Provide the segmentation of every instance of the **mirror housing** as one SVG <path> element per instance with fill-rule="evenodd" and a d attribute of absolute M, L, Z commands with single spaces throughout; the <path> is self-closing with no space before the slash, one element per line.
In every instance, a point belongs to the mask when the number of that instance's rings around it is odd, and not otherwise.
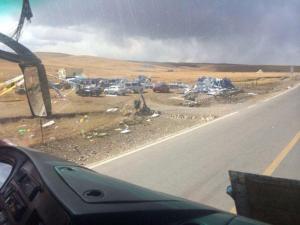
<path fill-rule="evenodd" d="M 39 117 L 47 117 L 51 115 L 51 100 L 48 86 L 48 82 L 44 66 L 41 64 L 30 65 L 28 64 L 19 64 L 20 67 L 23 73 L 26 92 L 27 97 L 32 115 Z"/>

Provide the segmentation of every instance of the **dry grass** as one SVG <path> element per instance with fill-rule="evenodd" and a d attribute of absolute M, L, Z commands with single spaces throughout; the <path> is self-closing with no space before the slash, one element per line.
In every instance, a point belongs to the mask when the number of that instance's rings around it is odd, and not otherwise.
<path fill-rule="evenodd" d="M 113 78 L 121 77 L 132 78 L 142 74 L 151 77 L 155 81 L 167 81 L 165 82 L 178 81 L 192 83 L 201 76 L 226 77 L 231 79 L 235 82 L 251 80 L 258 78 L 279 78 L 287 75 L 287 72 L 254 72 L 257 71 L 239 72 L 250 70 L 249 66 L 237 65 L 231 65 L 197 64 L 182 64 L 138 62 L 115 60 L 89 56 L 76 56 L 64 54 L 52 53 L 37 53 L 46 67 L 47 73 L 51 75 L 56 75 L 58 69 L 70 67 L 83 68 L 86 75 L 90 77 L 98 77 Z M 0 81 L 6 80 L 20 73 L 19 67 L 15 64 L 5 62 L 0 60 Z M 278 70 L 275 66 L 274 71 Z"/>

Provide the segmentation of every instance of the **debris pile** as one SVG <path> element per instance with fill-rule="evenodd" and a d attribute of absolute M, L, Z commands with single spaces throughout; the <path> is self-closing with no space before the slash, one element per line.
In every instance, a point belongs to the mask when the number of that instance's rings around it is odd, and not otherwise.
<path fill-rule="evenodd" d="M 198 79 L 196 84 L 192 90 L 192 92 L 201 93 L 206 93 L 212 95 L 216 95 L 224 93 L 226 91 L 233 91 L 237 90 L 233 84 L 232 84 L 231 80 L 227 78 L 222 78 L 224 79 L 209 77 L 204 76 Z"/>
<path fill-rule="evenodd" d="M 230 79 L 226 78 L 220 79 L 222 78 L 217 78 L 202 76 L 204 77 L 199 78 L 196 83 L 192 89 L 186 91 L 183 96 L 185 101 L 184 101 L 183 105 L 191 107 L 198 106 L 204 102 L 202 101 L 209 102 L 209 97 L 218 96 L 228 97 L 233 94 L 238 92 L 238 90 L 232 83 Z M 202 97 L 203 96 L 208 96 L 203 99 L 199 100 L 200 93 Z"/>

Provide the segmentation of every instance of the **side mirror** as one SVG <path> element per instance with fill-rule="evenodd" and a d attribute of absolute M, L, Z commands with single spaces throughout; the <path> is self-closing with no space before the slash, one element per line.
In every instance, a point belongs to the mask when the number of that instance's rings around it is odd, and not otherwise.
<path fill-rule="evenodd" d="M 48 85 L 48 81 L 46 75 L 44 66 L 42 64 L 30 65 L 24 65 L 20 64 L 20 66 L 23 72 L 24 78 L 24 82 L 25 86 L 30 109 L 33 115 L 39 117 L 46 117 L 51 115 L 51 103 L 49 90 Z"/>
<path fill-rule="evenodd" d="M 46 117 L 51 115 L 51 101 L 48 86 L 48 82 L 44 66 L 43 65 L 38 57 L 28 49 L 26 47 L 12 39 L 12 38 L 0 33 L 0 43 L 2 43 L 14 51 L 11 52 L 4 51 L 0 49 L 0 59 L 7 60 L 11 62 L 18 63 L 23 73 L 24 77 L 24 81 L 28 100 L 31 112 L 33 116 L 42 117 Z"/>

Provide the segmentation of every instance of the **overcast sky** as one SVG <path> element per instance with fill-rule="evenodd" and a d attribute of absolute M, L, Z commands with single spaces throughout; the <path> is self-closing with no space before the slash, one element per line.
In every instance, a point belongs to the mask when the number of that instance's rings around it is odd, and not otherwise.
<path fill-rule="evenodd" d="M 43 51 L 62 52 L 83 55 L 93 55 L 110 58 L 137 60 L 188 62 L 209 62 L 263 64 L 300 64 L 300 1 L 296 0 L 182 0 L 53 0 L 31 0 L 34 17 L 31 23 L 26 25 L 20 41 L 35 51 Z M 0 8 L 0 31 L 10 35 L 15 28 L 20 12 L 21 0 L 0 0 L 6 2 Z"/>

